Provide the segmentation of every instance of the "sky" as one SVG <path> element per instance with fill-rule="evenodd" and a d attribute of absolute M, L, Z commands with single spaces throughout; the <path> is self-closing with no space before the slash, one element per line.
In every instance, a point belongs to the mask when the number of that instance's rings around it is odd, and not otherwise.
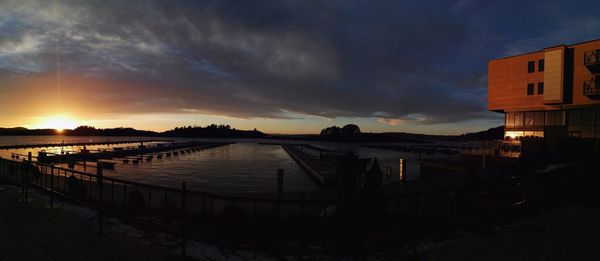
<path fill-rule="evenodd" d="M 257 129 L 269 133 L 316 133 L 331 125 L 357 124 L 366 132 L 409 132 L 433 134 L 457 134 L 482 130 L 502 125 L 502 114 L 487 111 L 487 62 L 492 59 L 533 51 L 559 44 L 568 44 L 600 38 L 600 1 L 434 1 L 274 0 L 216 1 L 60 0 L 0 0 L 0 127 L 72 128 L 82 124 L 104 128 L 123 126 L 160 131 L 187 125 L 229 124 L 238 129 Z"/>

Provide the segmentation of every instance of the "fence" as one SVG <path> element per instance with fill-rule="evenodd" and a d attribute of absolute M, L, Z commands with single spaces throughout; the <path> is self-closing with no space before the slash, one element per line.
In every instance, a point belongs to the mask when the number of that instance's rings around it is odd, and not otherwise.
<path fill-rule="evenodd" d="M 243 213 L 255 218 L 278 220 L 294 216 L 313 217 L 326 216 L 330 205 L 337 203 L 338 199 L 306 199 L 303 194 L 298 198 L 270 198 L 229 195 L 220 195 L 204 192 L 188 190 L 184 181 L 180 188 L 152 185 L 103 176 L 101 165 L 94 174 L 26 160 L 17 161 L 0 158 L 0 179 L 21 187 L 24 201 L 27 202 L 29 189 L 34 187 L 49 193 L 49 206 L 53 207 L 54 197 L 57 196 L 98 210 L 98 222 L 100 233 L 102 233 L 104 215 L 114 216 L 129 222 L 160 231 L 179 236 L 181 240 L 181 252 L 185 255 L 186 243 L 189 238 L 203 241 L 213 233 L 214 225 L 219 223 L 225 213 Z M 443 190 L 417 191 L 387 195 L 386 199 L 396 215 L 435 216 L 450 218 L 460 215 L 461 205 L 473 205 L 475 201 L 480 203 L 487 199 L 469 198 L 466 203 L 463 188 L 448 188 Z M 521 201 L 523 193 L 519 192 L 513 202 Z"/>
<path fill-rule="evenodd" d="M 49 204 L 53 207 L 54 197 L 58 196 L 97 209 L 101 233 L 104 214 L 118 217 L 134 223 L 176 235 L 181 235 L 183 243 L 187 237 L 193 238 L 210 233 L 211 225 L 221 213 L 237 209 L 253 217 L 263 217 L 277 219 L 298 215 L 307 216 L 318 216 L 327 212 L 327 207 L 336 201 L 332 199 L 306 199 L 303 192 L 298 199 L 255 197 L 232 195 L 220 195 L 204 192 L 188 190 L 184 181 L 181 188 L 167 187 L 141 183 L 104 176 L 100 166 L 95 174 L 59 167 L 48 164 L 24 160 L 16 161 L 0 158 L 0 179 L 21 187 L 25 201 L 27 201 L 28 191 L 32 186 L 50 194 Z"/>

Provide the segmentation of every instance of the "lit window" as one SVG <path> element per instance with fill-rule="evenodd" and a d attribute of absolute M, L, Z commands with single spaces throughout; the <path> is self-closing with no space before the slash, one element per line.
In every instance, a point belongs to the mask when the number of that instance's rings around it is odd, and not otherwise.
<path fill-rule="evenodd" d="M 506 119 L 505 126 L 508 127 L 514 127 L 514 119 L 515 113 L 511 112 L 507 113 L 506 113 L 505 117 Z"/>
<path fill-rule="evenodd" d="M 522 131 L 506 131 L 505 133 L 505 137 L 508 137 L 512 139 L 515 139 L 523 136 L 524 132 Z"/>
<path fill-rule="evenodd" d="M 524 113 L 525 125 L 527 127 L 533 127 L 535 122 L 535 112 L 526 112 Z"/>
<path fill-rule="evenodd" d="M 524 122 L 523 112 L 515 112 L 514 115 L 514 125 L 515 127 L 519 127 L 523 126 Z"/>

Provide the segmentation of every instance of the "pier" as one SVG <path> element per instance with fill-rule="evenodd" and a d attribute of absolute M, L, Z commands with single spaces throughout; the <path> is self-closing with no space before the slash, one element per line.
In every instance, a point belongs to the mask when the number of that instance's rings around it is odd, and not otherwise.
<path fill-rule="evenodd" d="M 33 148 L 56 147 L 81 146 L 107 145 L 113 145 L 133 143 L 139 143 L 162 142 L 175 142 L 172 140 L 148 139 L 146 140 L 130 140 L 120 141 L 88 142 L 57 143 L 35 144 L 11 145 L 0 146 L 0 150 L 5 149 L 20 149 Z"/>
<path fill-rule="evenodd" d="M 288 144 L 281 144 L 282 147 L 297 163 L 319 186 L 324 187 L 330 187 L 338 182 L 339 177 L 336 170 L 337 166 L 337 161 L 333 158 L 327 158 L 323 157 L 315 158 L 300 150 L 294 145 Z"/>
<path fill-rule="evenodd" d="M 137 148 L 133 149 L 125 149 L 121 148 L 110 150 L 104 150 L 92 153 L 87 150 L 82 150 L 78 153 L 64 154 L 54 154 L 40 153 L 37 158 L 38 161 L 46 163 L 76 162 L 79 161 L 97 161 L 103 159 L 109 159 L 135 157 L 138 161 L 142 158 L 146 159 L 146 161 L 150 161 L 154 158 L 153 154 L 157 154 L 156 157 L 158 159 L 162 158 L 162 152 L 166 152 L 170 157 L 170 151 L 181 150 L 181 152 L 199 149 L 208 149 L 230 144 L 232 143 L 216 142 L 186 142 L 184 143 L 161 144 L 154 146 L 145 146 L 141 145 Z"/>

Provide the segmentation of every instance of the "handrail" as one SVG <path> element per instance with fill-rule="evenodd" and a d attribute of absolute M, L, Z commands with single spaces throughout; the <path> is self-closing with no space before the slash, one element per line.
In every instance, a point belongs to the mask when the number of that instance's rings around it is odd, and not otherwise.
<path fill-rule="evenodd" d="M 591 80 L 585 81 L 583 83 L 583 91 L 585 96 L 600 96 L 600 80 L 597 76 L 597 78 L 592 78 Z"/>
<path fill-rule="evenodd" d="M 600 55 L 600 49 L 595 49 L 597 50 L 588 51 L 584 53 L 584 65 L 589 66 L 596 65 L 600 64 L 599 53 Z"/>
<path fill-rule="evenodd" d="M 323 199 L 319 200 L 315 199 L 302 199 L 276 198 L 260 197 L 216 194 L 208 192 L 191 190 L 186 190 L 186 193 L 199 196 L 222 200 L 245 202 L 251 202 L 253 201 L 266 203 L 293 204 L 298 204 L 302 203 L 309 204 L 313 204 L 327 202 L 335 202 L 335 199 Z M 150 184 L 127 180 L 120 179 L 112 177 L 102 176 L 103 180 L 129 185 L 136 187 L 147 188 L 171 192 L 181 192 L 181 189 L 172 187 Z M 36 162 L 29 162 L 32 164 L 70 173 L 97 179 L 98 175 L 82 171 L 55 166 L 51 164 Z M 17 161 L 9 159 L 0 158 L 1 159 L 17 163 L 28 162 L 26 161 Z"/>

